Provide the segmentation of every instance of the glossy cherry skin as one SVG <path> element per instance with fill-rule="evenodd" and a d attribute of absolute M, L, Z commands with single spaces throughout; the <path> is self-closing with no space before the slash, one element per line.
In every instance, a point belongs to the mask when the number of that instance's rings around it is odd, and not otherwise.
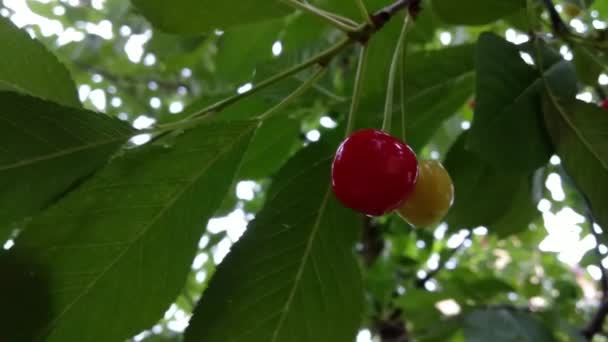
<path fill-rule="evenodd" d="M 336 196 L 345 206 L 370 216 L 381 216 L 399 207 L 412 192 L 418 171 L 418 163 L 414 152 L 408 145 L 382 131 L 370 129 L 366 129 L 355 132 L 342 142 L 337 151 L 332 166 L 332 187 Z"/>
<path fill-rule="evenodd" d="M 453 202 L 454 196 L 454 189 L 451 177 L 439 161 L 431 160 L 424 160 L 419 163 L 419 174 L 411 196 L 402 205 L 398 211 L 401 217 L 405 219 L 411 225 L 417 227 L 426 227 L 431 226 L 441 221 L 447 213 Z"/>
<path fill-rule="evenodd" d="M 608 98 L 603 100 L 602 99 L 601 106 L 604 110 L 608 111 Z"/>

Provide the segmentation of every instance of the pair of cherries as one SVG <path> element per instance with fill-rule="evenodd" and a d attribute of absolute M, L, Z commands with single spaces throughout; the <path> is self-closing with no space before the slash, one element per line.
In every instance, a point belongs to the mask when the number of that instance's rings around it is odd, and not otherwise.
<path fill-rule="evenodd" d="M 370 216 L 380 216 L 395 210 L 412 225 L 421 227 L 435 224 L 444 217 L 452 203 L 454 190 L 450 176 L 438 161 L 418 161 L 414 152 L 408 145 L 396 138 L 382 131 L 370 129 L 366 129 L 355 132 L 342 142 L 337 151 L 332 166 L 332 188 L 337 197 L 345 206 Z"/>

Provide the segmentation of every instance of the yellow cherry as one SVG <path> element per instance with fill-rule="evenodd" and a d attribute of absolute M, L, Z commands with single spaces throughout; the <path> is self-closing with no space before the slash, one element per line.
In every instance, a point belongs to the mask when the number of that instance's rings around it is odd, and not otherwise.
<path fill-rule="evenodd" d="M 404 202 L 398 210 L 400 216 L 413 226 L 420 227 L 426 227 L 438 223 L 447 213 L 453 202 L 454 196 L 454 189 L 451 177 L 439 161 L 431 160 L 424 160 L 419 163 L 419 174 L 413 191 L 409 198 Z"/>

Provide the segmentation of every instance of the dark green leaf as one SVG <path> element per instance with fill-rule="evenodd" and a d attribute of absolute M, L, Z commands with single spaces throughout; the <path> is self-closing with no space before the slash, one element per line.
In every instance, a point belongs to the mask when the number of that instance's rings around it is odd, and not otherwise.
<path fill-rule="evenodd" d="M 0 90 L 10 90 L 31 95 L 69 106 L 80 107 L 80 102 L 76 91 L 76 87 L 66 67 L 38 41 L 31 39 L 25 31 L 20 30 L 11 23 L 9 19 L 0 16 L 0 50 L 2 54 L 0 61 Z"/>
<path fill-rule="evenodd" d="M 76 191 L 32 221 L 17 241 L 14 249 L 28 253 L 44 267 L 50 276 L 50 290 L 53 295 L 53 311 L 43 330 L 38 332 L 36 340 L 53 341 L 120 341 L 132 336 L 154 324 L 183 287 L 205 223 L 219 205 L 240 163 L 257 122 L 208 122 L 175 138 L 171 145 L 151 144 L 118 157 Z M 89 322 L 103 321 L 103 329 Z"/>
<path fill-rule="evenodd" d="M 458 293 L 463 300 L 473 300 L 478 303 L 487 303 L 491 302 L 493 298 L 500 294 L 505 294 L 514 291 L 514 288 L 503 280 L 494 277 L 488 276 L 483 277 L 469 272 L 463 272 L 463 270 L 459 270 L 447 279 L 445 289 L 454 293 Z"/>
<path fill-rule="evenodd" d="M 233 248 L 231 252 L 218 268 L 196 309 L 186 334 L 186 341 L 246 341 L 250 342 L 285 341 L 352 341 L 359 327 L 363 308 L 361 276 L 353 253 L 353 246 L 358 234 L 360 223 L 354 213 L 340 205 L 334 197 L 329 185 L 330 164 L 335 145 L 314 144 L 295 156 L 277 175 L 266 205 L 249 227 L 245 235 Z"/>
<path fill-rule="evenodd" d="M 416 149 L 422 148 L 446 119 L 454 115 L 457 111 L 473 94 L 475 77 L 474 68 L 474 59 L 475 45 L 469 44 L 453 47 L 449 47 L 438 50 L 415 53 L 407 57 L 405 61 L 406 68 L 404 76 L 405 90 L 405 121 L 402 122 L 400 103 L 396 107 L 393 121 L 394 125 L 393 132 L 402 132 L 402 123 L 406 128 L 408 143 Z"/>
<path fill-rule="evenodd" d="M 517 234 L 528 229 L 529 224 L 536 218 L 540 217 L 540 213 L 537 208 L 538 200 L 533 197 L 531 181 L 522 181 L 518 189 L 517 189 L 511 204 L 506 212 L 503 216 L 488 227 L 489 231 L 495 234 L 500 238 L 505 238 L 511 235 Z"/>
<path fill-rule="evenodd" d="M 608 56 L 601 52 L 593 51 L 586 47 L 581 45 L 576 45 L 571 49 L 574 55 L 574 59 L 573 61 L 580 79 L 587 84 L 592 86 L 597 84 L 599 75 L 603 72 L 608 71 Z"/>
<path fill-rule="evenodd" d="M 466 149 L 465 143 L 469 134 L 462 134 L 454 145 L 448 154 L 444 165 L 453 179 L 455 191 L 455 201 L 446 219 L 450 225 L 450 229 L 473 228 L 479 226 L 484 226 L 488 227 L 504 216 L 512 205 L 517 190 L 526 179 L 524 175 L 517 173 L 505 173 L 495 169 L 478 158 L 477 155 Z"/>
<path fill-rule="evenodd" d="M 571 104 L 566 104 L 558 100 L 551 94 L 545 98 L 544 105 L 545 121 L 557 153 L 562 158 L 563 166 L 579 189 L 585 194 L 589 201 L 597 223 L 604 228 L 608 226 L 608 198 L 605 193 L 608 188 L 608 135 L 608 116 L 606 112 L 595 105 L 577 101 Z"/>
<path fill-rule="evenodd" d="M 464 320 L 464 331 L 467 342 L 485 342 L 489 341 L 502 342 L 516 342 L 520 341 L 533 342 L 543 342 L 556 341 L 552 334 L 542 322 L 530 314 L 523 312 L 513 310 L 499 309 L 485 309 L 483 310 L 477 310 L 467 315 Z"/>
<path fill-rule="evenodd" d="M 2 341 L 33 341 L 37 330 L 42 329 L 48 320 L 52 310 L 52 299 L 49 287 L 49 275 L 41 264 L 24 253 L 9 253 L 5 251 L 0 251 L 0 279 L 4 279 L 0 283 L 0 301 L 2 305 L 0 312 L 0 324 Z"/>
<path fill-rule="evenodd" d="M 526 7 L 526 0 L 463 0 L 459 1 L 447 0 L 433 0 L 433 8 L 439 17 L 447 23 L 461 25 L 483 25 L 488 24 Z"/>
<path fill-rule="evenodd" d="M 219 49 L 217 57 L 217 63 L 218 71 L 224 78 L 237 80 L 241 82 L 251 79 L 256 65 L 273 57 L 272 48 L 274 42 L 278 40 L 281 30 L 285 25 L 284 20 L 272 20 L 259 23 L 237 27 L 226 31 L 222 36 L 219 45 Z"/>
<path fill-rule="evenodd" d="M 436 307 L 437 302 L 452 298 L 451 293 L 445 292 L 429 292 L 425 290 L 413 289 L 408 291 L 396 301 L 397 306 L 402 309 L 405 317 L 408 317 L 408 322 L 414 325 L 414 329 L 422 329 L 427 327 L 430 325 L 434 325 L 441 319 L 441 313 Z"/>
<path fill-rule="evenodd" d="M 282 166 L 282 165 L 294 151 L 296 145 L 300 140 L 300 129 L 298 121 L 279 114 L 279 116 L 266 121 L 258 128 L 250 145 L 245 155 L 239 175 L 239 179 L 259 179 L 270 176 Z"/>
<path fill-rule="evenodd" d="M 2 106 L 0 113 L 0 241 L 11 222 L 36 213 L 51 203 L 75 183 L 102 166 L 107 160 L 131 135 L 133 130 L 125 124 L 107 116 L 79 109 L 65 107 L 36 98 L 9 92 L 0 92 L 0 102 Z"/>
<path fill-rule="evenodd" d="M 519 170 L 523 172 L 530 172 L 546 163 L 551 155 L 552 149 L 540 116 L 541 110 L 541 92 L 544 87 L 542 77 L 521 59 L 520 52 L 516 46 L 493 34 L 484 33 L 479 40 L 477 63 L 477 104 L 469 142 L 470 148 L 478 153 L 486 161 L 498 168 L 509 170 Z M 568 91 L 572 93 L 572 99 L 576 91 L 576 80 L 569 63 L 563 60 L 554 64 L 543 66 L 547 69 L 545 76 L 563 84 L 562 88 L 569 87 Z"/>
<path fill-rule="evenodd" d="M 591 265 L 595 265 L 597 266 L 601 261 L 600 255 L 598 255 L 597 250 L 594 248 L 585 253 L 581 259 L 578 264 L 583 267 L 585 267 Z"/>
<path fill-rule="evenodd" d="M 157 0 L 131 0 L 134 4 L 152 24 L 165 31 L 174 33 L 191 34 L 207 32 L 211 32 L 215 29 L 222 29 L 266 20 L 285 15 L 290 9 L 276 0 L 263 0 L 243 2 L 244 1 L 230 0 L 217 1 L 211 0 L 177 0 L 173 1 Z"/>

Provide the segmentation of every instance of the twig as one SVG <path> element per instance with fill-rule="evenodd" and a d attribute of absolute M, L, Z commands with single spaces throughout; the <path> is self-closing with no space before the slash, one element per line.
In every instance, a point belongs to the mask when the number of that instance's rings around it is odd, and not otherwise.
<path fill-rule="evenodd" d="M 555 7 L 552 0 L 543 0 L 543 3 L 549 14 L 550 19 L 552 24 L 553 30 L 558 36 L 566 36 L 570 34 L 568 27 L 562 19 Z"/>
<path fill-rule="evenodd" d="M 590 322 L 581 332 L 584 337 L 591 341 L 594 335 L 598 334 L 603 331 L 603 325 L 607 315 L 608 317 L 608 273 L 602 262 L 602 256 L 599 250 L 600 240 L 600 235 L 594 230 L 595 219 L 591 210 L 590 202 L 585 195 L 581 192 L 584 199 L 585 205 L 586 218 L 590 229 L 596 241 L 595 251 L 599 259 L 598 266 L 601 272 L 601 279 L 600 279 L 602 290 L 601 304 Z"/>
<path fill-rule="evenodd" d="M 569 29 L 567 24 L 563 20 L 555 8 L 552 0 L 542 0 L 544 5 L 547 10 L 549 14 L 553 33 L 557 36 L 563 39 L 568 42 L 575 42 L 577 43 L 591 46 L 597 49 L 605 49 L 608 45 L 604 42 L 599 41 L 589 40 L 576 34 Z"/>
<path fill-rule="evenodd" d="M 374 24 L 370 15 L 363 1 L 364 0 L 355 0 L 356 3 L 360 11 L 362 16 L 367 23 L 373 26 Z"/>
<path fill-rule="evenodd" d="M 598 309 L 598 310 L 589 324 L 583 329 L 581 333 L 587 340 L 591 341 L 594 335 L 598 334 L 603 330 L 603 326 L 605 319 L 608 314 L 608 300 L 603 300 Z"/>
<path fill-rule="evenodd" d="M 606 269 L 601 262 L 602 256 L 599 249 L 601 236 L 595 230 L 593 226 L 595 221 L 592 213 L 588 207 L 586 210 L 586 218 L 589 223 L 590 228 L 591 232 L 594 237 L 596 241 L 596 245 L 594 249 L 600 261 L 599 266 L 601 273 L 601 280 L 600 278 L 602 289 L 602 297 L 608 299 L 608 273 Z"/>
<path fill-rule="evenodd" d="M 374 13 L 371 17 L 373 25 L 367 24 L 362 26 L 355 32 L 349 33 L 349 36 L 353 39 L 363 44 L 367 42 L 374 33 L 382 29 L 385 24 L 398 12 L 407 8 L 411 17 L 415 19 L 420 10 L 420 5 L 422 0 L 397 0 L 397 1 L 385 7 Z"/>
<path fill-rule="evenodd" d="M 369 267 L 372 266 L 383 251 L 385 247 L 385 241 L 382 235 L 381 228 L 369 217 L 365 216 L 363 219 L 363 230 L 361 238 L 361 243 L 362 247 L 360 253 L 364 261 L 365 265 Z"/>
<path fill-rule="evenodd" d="M 405 342 L 410 341 L 409 334 L 407 327 L 403 318 L 401 309 L 396 309 L 386 318 L 375 321 L 374 329 L 378 334 L 380 336 L 381 342 Z"/>
<path fill-rule="evenodd" d="M 470 232 L 467 232 L 467 234 L 459 245 L 450 251 L 445 257 L 440 259 L 439 263 L 437 268 L 428 272 L 426 276 L 416 281 L 415 286 L 418 288 L 423 288 L 427 281 L 431 280 L 433 278 L 444 268 L 447 263 L 464 245 L 466 241 L 470 235 Z"/>

